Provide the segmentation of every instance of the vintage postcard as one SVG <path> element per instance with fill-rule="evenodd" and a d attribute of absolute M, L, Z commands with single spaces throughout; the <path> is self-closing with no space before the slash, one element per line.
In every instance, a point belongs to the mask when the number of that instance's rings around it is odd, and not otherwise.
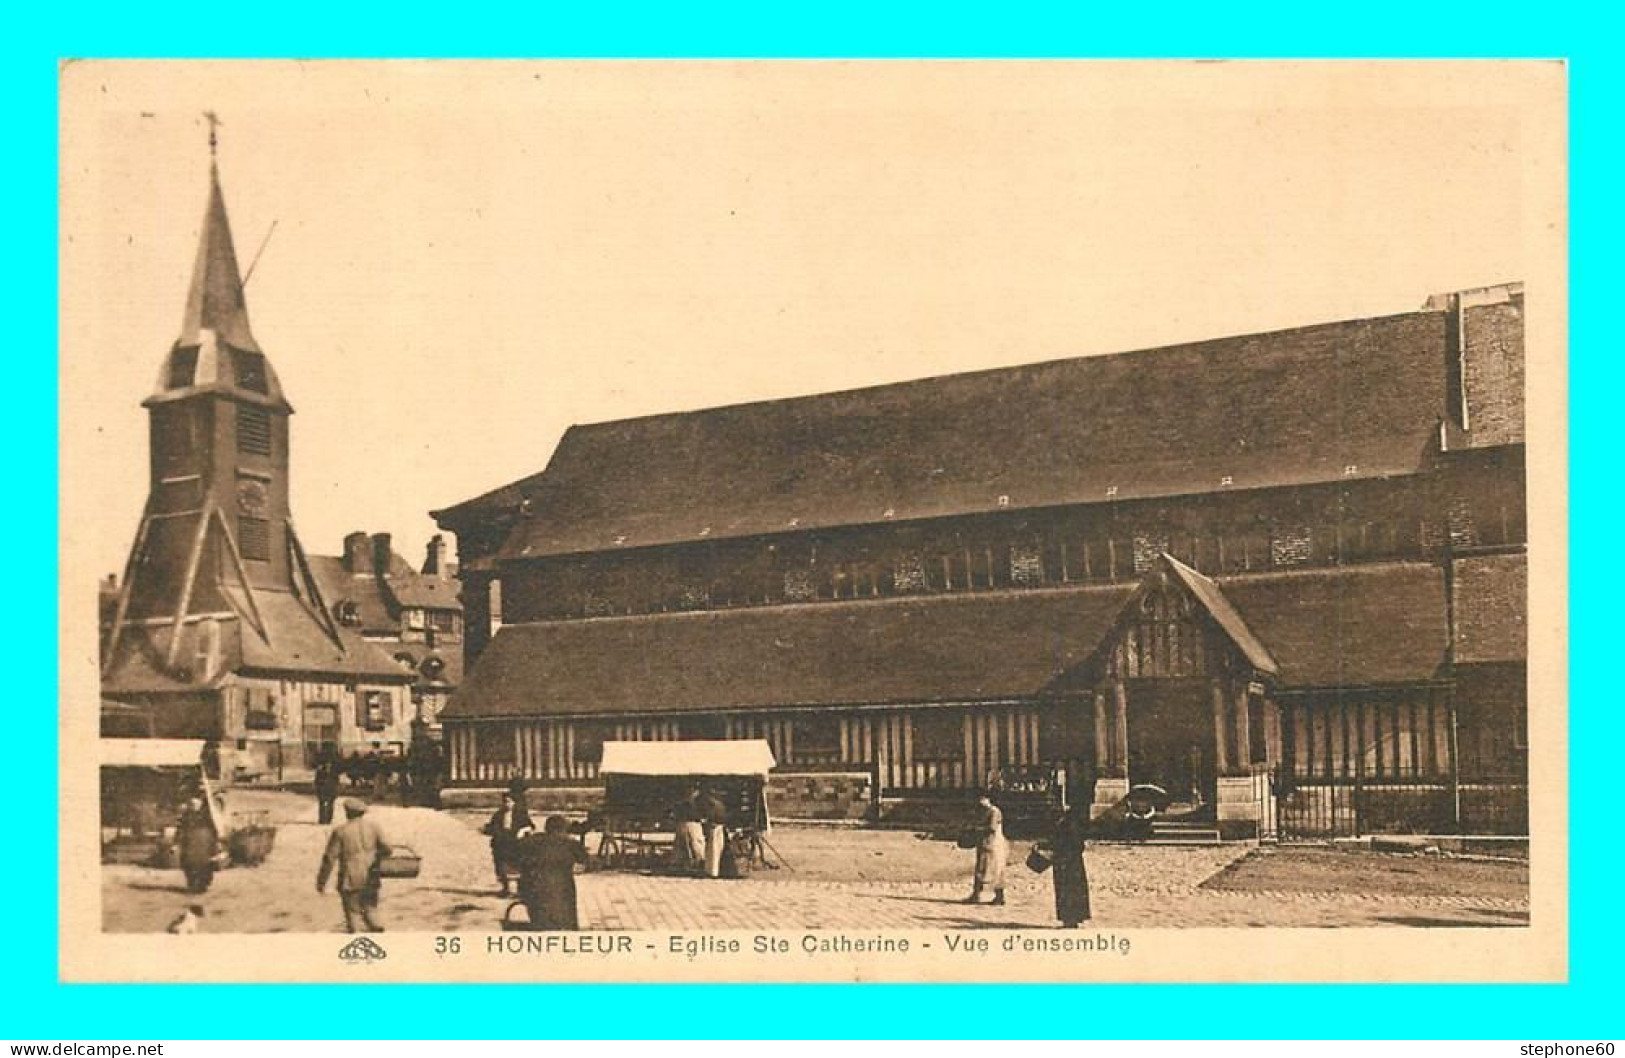
<path fill-rule="evenodd" d="M 65 62 L 61 98 L 61 975 L 68 981 L 1559 981 L 1567 978 L 1566 68 L 1559 62 L 254 62 Z"/>

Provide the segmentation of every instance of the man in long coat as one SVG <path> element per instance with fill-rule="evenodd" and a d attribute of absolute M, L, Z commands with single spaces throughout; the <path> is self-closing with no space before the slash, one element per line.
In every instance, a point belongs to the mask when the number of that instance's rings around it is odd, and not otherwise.
<path fill-rule="evenodd" d="M 383 928 L 375 914 L 379 901 L 381 882 L 378 869 L 381 860 L 389 854 L 390 848 L 381 830 L 375 822 L 365 817 L 366 804 L 353 799 L 345 799 L 344 810 L 348 821 L 332 831 L 322 859 L 316 883 L 317 893 L 324 892 L 328 879 L 335 874 L 348 932 L 382 932 Z"/>
<path fill-rule="evenodd" d="M 587 863 L 587 853 L 581 842 L 570 835 L 568 822 L 562 815 L 547 818 L 542 834 L 531 833 L 519 840 L 517 853 L 520 871 L 519 896 L 526 906 L 531 930 L 579 930 L 576 886 L 574 874 L 575 865 Z"/>
<path fill-rule="evenodd" d="M 326 752 L 316 766 L 314 777 L 314 786 L 318 804 L 318 821 L 321 826 L 331 824 L 340 784 L 338 761 L 331 752 Z"/>

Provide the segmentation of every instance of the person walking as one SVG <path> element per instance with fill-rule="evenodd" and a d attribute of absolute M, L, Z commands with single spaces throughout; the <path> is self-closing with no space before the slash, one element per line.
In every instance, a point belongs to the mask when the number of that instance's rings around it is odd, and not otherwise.
<path fill-rule="evenodd" d="M 1088 806 L 1076 804 L 1066 812 L 1057 823 L 1048 845 L 1051 854 L 1057 919 L 1067 928 L 1074 928 L 1091 917 L 1089 887 L 1084 858 L 1085 846 L 1090 827 Z"/>
<path fill-rule="evenodd" d="M 704 831 L 704 855 L 705 875 L 710 878 L 721 878 L 723 854 L 727 839 L 727 810 L 725 804 L 708 788 L 700 798 L 699 805 Z"/>
<path fill-rule="evenodd" d="M 991 905 L 1001 906 L 1005 904 L 1005 871 L 1008 854 L 1008 843 L 1003 831 L 1002 811 L 993 803 L 985 790 L 979 797 L 974 830 L 978 837 L 972 894 L 963 902 L 972 904 L 979 903 L 984 888 L 991 889 L 995 895 Z"/>
<path fill-rule="evenodd" d="M 675 824 L 675 855 L 678 866 L 683 870 L 703 874 L 705 858 L 705 837 L 702 819 L 701 792 L 699 786 L 691 786 L 674 810 Z"/>
<path fill-rule="evenodd" d="M 215 870 L 214 861 L 219 845 L 219 835 L 203 792 L 194 792 L 188 798 L 177 823 L 176 841 L 179 863 L 185 878 L 188 892 L 203 893 L 211 886 Z"/>
<path fill-rule="evenodd" d="M 346 799 L 343 804 L 347 822 L 332 831 L 323 856 L 316 881 L 316 892 L 323 893 L 328 881 L 334 874 L 344 913 L 347 932 L 377 932 L 384 932 L 376 915 L 381 884 L 378 868 L 381 860 L 390 853 L 390 848 L 382 831 L 375 822 L 365 817 L 366 804 L 353 799 Z"/>
<path fill-rule="evenodd" d="M 376 748 L 368 754 L 368 776 L 372 788 L 371 792 L 372 800 L 376 803 L 381 803 L 388 795 L 390 776 L 389 763 Z"/>
<path fill-rule="evenodd" d="M 519 897 L 525 905 L 531 930 L 579 930 L 576 886 L 574 873 L 576 865 L 587 863 L 587 853 L 582 843 L 570 834 L 568 821 L 562 816 L 547 817 L 542 834 L 532 831 L 518 841 L 517 854 L 520 872 Z"/>
<path fill-rule="evenodd" d="M 526 807 L 511 790 L 504 790 L 501 805 L 494 813 L 482 831 L 490 838 L 493 865 L 501 895 L 506 896 L 510 894 L 510 875 L 517 871 L 517 857 L 519 834 L 533 827 Z"/>
<path fill-rule="evenodd" d="M 318 804 L 318 820 L 320 825 L 331 825 L 340 785 L 339 766 L 334 755 L 330 751 L 324 753 L 315 769 L 314 786 Z"/>

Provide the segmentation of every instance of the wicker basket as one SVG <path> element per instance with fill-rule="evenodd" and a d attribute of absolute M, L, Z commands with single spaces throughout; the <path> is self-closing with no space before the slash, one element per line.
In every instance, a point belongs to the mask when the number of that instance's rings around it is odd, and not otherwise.
<path fill-rule="evenodd" d="M 380 878 L 418 878 L 421 868 L 421 857 L 409 847 L 401 846 L 392 849 L 390 853 L 379 861 L 378 874 Z"/>
<path fill-rule="evenodd" d="M 233 863 L 245 866 L 256 866 L 264 862 L 272 851 L 276 834 L 275 828 L 270 826 L 248 826 L 235 831 L 229 836 L 228 843 Z"/>
<path fill-rule="evenodd" d="M 510 903 L 505 910 L 501 924 L 502 931 L 530 932 L 533 928 L 528 917 L 528 910 L 523 902 L 517 900 Z M 515 918 L 515 911 L 523 912 L 519 917 Z"/>

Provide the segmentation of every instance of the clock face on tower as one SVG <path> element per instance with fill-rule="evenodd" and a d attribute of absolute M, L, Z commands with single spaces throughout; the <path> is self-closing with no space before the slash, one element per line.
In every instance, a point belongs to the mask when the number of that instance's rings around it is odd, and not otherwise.
<path fill-rule="evenodd" d="M 240 479 L 237 485 L 237 505 L 240 513 L 251 517 L 262 518 L 266 516 L 267 500 L 268 494 L 266 484 L 256 479 Z"/>

